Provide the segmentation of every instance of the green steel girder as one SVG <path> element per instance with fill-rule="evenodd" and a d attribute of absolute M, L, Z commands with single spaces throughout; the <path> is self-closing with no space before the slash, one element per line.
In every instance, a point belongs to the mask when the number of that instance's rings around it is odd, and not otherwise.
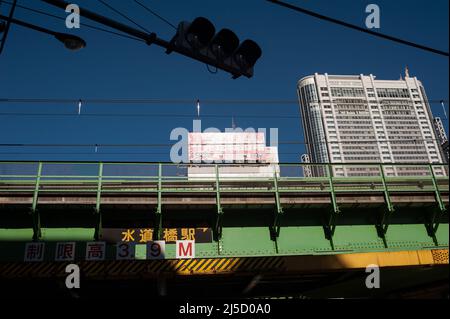
<path fill-rule="evenodd" d="M 109 176 L 104 174 L 104 165 L 128 165 L 116 163 L 86 163 L 97 167 L 98 172 L 94 175 L 81 174 L 77 176 L 44 175 L 42 169 L 47 163 L 39 162 L 36 175 L 2 175 L 0 167 L 0 192 L 32 193 L 32 206 L 33 226 L 29 229 L 3 229 L 0 222 L 0 242 L 29 239 L 46 241 L 58 239 L 69 240 L 99 240 L 101 236 L 103 219 L 107 217 L 100 207 L 105 194 L 105 188 L 109 193 L 126 194 L 149 192 L 157 195 L 156 219 L 154 237 L 160 240 L 163 226 L 162 209 L 162 194 L 167 192 L 173 194 L 180 193 L 215 194 L 216 210 L 207 213 L 215 217 L 210 226 L 214 232 L 214 242 L 210 244 L 200 244 L 201 256 L 255 256 L 328 253 L 338 253 L 342 251 L 356 251 L 422 249 L 433 247 L 448 247 L 448 223 L 445 219 L 447 215 L 448 178 L 437 175 L 433 169 L 435 165 L 423 165 L 429 168 L 431 174 L 420 177 L 386 177 L 383 170 L 385 164 L 377 165 L 381 171 L 381 176 L 357 178 L 334 178 L 332 168 L 334 164 L 327 164 L 328 177 L 299 178 L 287 176 L 276 176 L 263 180 L 265 186 L 249 190 L 237 183 L 232 189 L 219 172 L 219 165 L 215 165 L 215 177 L 207 181 L 208 187 L 190 188 L 191 181 L 186 177 L 163 176 L 163 163 L 140 163 L 132 165 L 156 165 L 158 172 L 157 176 Z M 37 210 L 40 196 L 49 192 L 59 192 L 63 195 L 89 192 L 96 196 L 95 214 L 98 218 L 95 230 L 70 228 L 61 230 L 46 228 L 45 221 L 41 226 L 41 215 L 45 217 L 45 207 L 39 206 L 41 213 Z M 275 208 L 267 208 L 265 226 L 251 226 L 246 223 L 239 227 L 240 221 L 235 220 L 234 227 L 224 222 L 224 216 L 228 219 L 233 213 L 230 207 L 230 213 L 224 214 L 222 194 L 242 194 L 246 192 L 263 194 L 267 198 L 275 195 Z M 331 208 L 325 222 L 321 221 L 316 224 L 289 223 L 292 215 L 289 211 L 288 205 L 282 204 L 284 197 L 292 193 L 315 192 L 324 196 L 330 196 Z M 373 222 L 362 225 L 347 223 L 348 209 L 337 204 L 342 192 L 362 192 L 369 194 L 384 195 L 384 208 L 380 219 L 375 228 Z M 436 210 L 431 211 L 431 204 L 427 204 L 428 210 L 424 214 L 432 214 L 427 224 L 403 224 L 397 216 L 401 214 L 409 218 L 404 209 L 393 204 L 392 194 L 398 192 L 411 194 L 427 192 L 429 197 L 434 194 Z M 153 186 L 129 186 L 125 183 L 132 182 L 136 185 L 142 180 L 147 183 L 157 178 L 157 191 Z M 328 186 L 324 188 L 307 187 L 308 182 L 319 184 L 327 182 Z M 117 189 L 108 188 L 108 183 L 123 183 L 127 186 Z M 310 210 L 302 208 L 298 215 L 316 215 Z M 174 187 L 167 183 L 163 183 L 166 179 L 176 181 L 178 186 Z M 229 218 L 247 219 L 246 214 L 242 213 Z M 249 177 L 243 181 L 247 184 L 254 181 Z M 336 228 L 336 219 L 339 215 L 339 226 Z M 389 246 L 386 236 L 389 226 Z M 289 186 L 290 181 L 300 182 Z M 9 185 L 19 185 L 8 190 Z M 411 218 L 407 223 L 417 223 Z M 426 185 L 418 189 L 417 184 Z M 274 186 L 267 188 L 267 182 Z M 255 184 L 263 181 L 255 180 Z"/>
<path fill-rule="evenodd" d="M 436 235 L 440 244 L 436 247 L 426 232 L 423 225 L 417 224 L 413 225 L 391 225 L 389 249 L 385 248 L 373 225 L 347 226 L 341 226 L 337 228 L 334 238 L 335 250 L 330 249 L 329 241 L 323 237 L 323 230 L 321 226 L 307 227 L 287 227 L 283 229 L 278 240 L 278 250 L 276 250 L 270 237 L 268 228 L 260 227 L 248 227 L 244 228 L 232 227 L 224 227 L 220 252 L 217 242 L 200 244 L 196 244 L 196 258 L 254 257 L 314 255 L 336 255 L 349 253 L 384 252 L 414 250 L 448 249 L 448 224 L 441 225 Z M 55 248 L 57 242 L 71 241 L 77 242 L 76 260 L 84 260 L 86 243 L 93 240 L 93 232 L 86 232 L 82 230 L 73 230 L 61 229 L 45 242 L 46 255 L 45 260 L 54 261 Z M 25 245 L 27 241 L 0 241 L 0 262 L 18 262 L 23 261 Z M 107 243 L 107 260 L 115 260 L 115 243 Z M 176 259 L 175 246 L 169 243 L 166 247 L 166 259 Z M 145 244 L 136 244 L 136 259 L 145 259 Z M 44 236 L 50 237 L 50 229 L 43 229 Z"/>

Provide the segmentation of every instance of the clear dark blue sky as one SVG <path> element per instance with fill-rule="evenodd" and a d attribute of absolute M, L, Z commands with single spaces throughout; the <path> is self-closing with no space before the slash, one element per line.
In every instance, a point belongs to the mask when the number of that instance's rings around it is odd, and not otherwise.
<path fill-rule="evenodd" d="M 218 100 L 223 99 L 296 100 L 296 82 L 302 77 L 316 72 L 334 74 L 373 74 L 382 79 L 398 79 L 405 66 L 424 83 L 430 100 L 448 100 L 449 74 L 448 58 L 372 37 L 303 15 L 261 0 L 231 0 L 227 1 L 195 0 L 141 0 L 175 24 L 201 16 L 209 18 L 218 28 L 227 27 L 232 29 L 242 38 L 252 38 L 260 44 L 263 50 L 263 57 L 257 64 L 254 78 L 233 80 L 226 73 L 210 74 L 203 64 L 175 54 L 167 56 L 163 49 L 85 28 L 73 32 L 85 38 L 88 45 L 83 51 L 69 52 L 52 38 L 18 26 L 12 27 L 4 53 L 0 57 L 0 98 L 60 98 L 69 99 L 137 98 Z M 176 127 L 192 128 L 192 118 L 139 116 L 135 117 L 20 116 L 0 115 L 0 143 L 139 144 L 170 143 L 169 136 L 171 130 Z M 448 21 L 449 4 L 447 0 L 422 1 L 402 0 L 392 1 L 376 0 L 381 9 L 381 32 L 448 51 L 449 27 Z M 232 115 L 240 127 L 278 127 L 280 134 L 279 141 L 303 141 L 298 105 L 210 105 L 202 103 L 202 115 L 221 114 L 226 118 L 204 118 L 203 127 L 230 128 Z M 169 147 L 157 148 L 99 148 L 96 154 L 94 148 L 4 148 L 0 149 L 0 160 L 93 160 L 148 161 L 169 160 Z M 309 1 L 291 0 L 291 3 L 362 26 L 366 17 L 365 8 L 369 1 L 351 0 L 323 0 Z M 155 114 L 153 113 L 196 115 L 195 105 L 84 105 L 83 113 Z M 108 1 L 166 40 L 172 37 L 174 30 L 129 0 Z M 77 114 L 77 105 L 0 104 L 0 112 L 49 113 Z M 16 18 L 65 32 L 64 22 L 17 9 Z M 281 145 L 280 156 L 282 162 L 296 162 L 305 148 L 301 145 Z M 94 0 L 77 0 L 78 4 L 124 22 L 121 18 Z M 62 16 L 66 14 L 38 0 L 19 0 L 20 4 L 33 7 Z M 433 105 L 433 113 L 442 116 L 440 105 Z M 288 119 L 270 118 L 275 115 L 297 116 Z M 4 15 L 8 12 L 9 6 L 3 4 L 0 9 Z M 264 118 L 250 118 L 253 114 Z"/>

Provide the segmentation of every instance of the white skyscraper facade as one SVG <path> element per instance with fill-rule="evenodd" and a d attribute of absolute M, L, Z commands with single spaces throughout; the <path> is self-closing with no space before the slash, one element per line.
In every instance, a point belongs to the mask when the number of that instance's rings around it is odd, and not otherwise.
<path fill-rule="evenodd" d="M 443 161 L 430 107 L 423 85 L 416 77 L 409 77 L 408 71 L 404 79 L 396 80 L 379 80 L 373 75 L 358 75 L 354 76 L 340 75 L 317 74 L 303 78 L 298 83 L 298 93 L 303 126 L 308 152 L 312 163 L 394 163 L 398 164 L 423 163 L 443 163 Z M 374 166 L 342 166 L 334 165 L 334 176 L 362 176 L 379 174 L 379 169 Z M 387 176 L 404 176 L 425 174 L 424 167 L 386 165 L 384 170 Z M 438 175 L 446 174 L 444 168 L 436 168 L 434 172 Z"/>

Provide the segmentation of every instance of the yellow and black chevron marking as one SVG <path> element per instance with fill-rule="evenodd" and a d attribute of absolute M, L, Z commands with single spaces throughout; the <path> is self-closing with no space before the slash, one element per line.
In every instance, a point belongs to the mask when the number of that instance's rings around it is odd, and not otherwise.
<path fill-rule="evenodd" d="M 182 260 L 174 261 L 172 268 L 177 274 L 184 275 L 188 275 L 193 274 L 197 275 L 204 274 L 237 273 L 264 271 L 283 270 L 283 258 L 277 257 L 271 257 L 267 258 L 230 258 L 208 259 L 200 259 Z"/>
<path fill-rule="evenodd" d="M 220 274 L 274 271 L 282 271 L 284 268 L 284 259 L 281 257 L 270 257 L 268 258 L 225 258 L 203 259 L 169 260 L 143 261 L 136 260 L 130 261 L 78 262 L 82 276 L 90 278 L 99 278 L 146 276 L 161 274 L 188 275 L 197 275 Z M 45 278 L 66 276 L 65 269 L 69 263 L 45 262 L 41 263 L 8 263 L 0 264 L 0 278 Z"/>
<path fill-rule="evenodd" d="M 87 261 L 77 262 L 83 277 L 96 279 L 131 278 L 135 277 L 156 276 L 160 274 L 171 275 L 207 275 L 259 273 L 299 273 L 307 271 L 334 271 L 340 269 L 364 269 L 370 264 L 377 264 L 381 267 L 391 267 L 437 265 L 449 265 L 449 253 L 447 248 L 442 250 L 430 250 L 387 252 L 381 252 L 312 256 L 269 257 L 255 258 L 222 258 L 175 260 L 157 260 L 113 261 L 91 262 Z M 0 263 L 0 278 L 43 278 L 66 277 L 65 268 L 70 263 L 44 262 L 42 263 Z"/>

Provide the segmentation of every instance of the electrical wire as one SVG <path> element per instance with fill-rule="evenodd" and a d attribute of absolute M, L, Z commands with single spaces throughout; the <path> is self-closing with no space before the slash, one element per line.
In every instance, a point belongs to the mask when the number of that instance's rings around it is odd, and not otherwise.
<path fill-rule="evenodd" d="M 82 99 L 83 103 L 96 104 L 175 104 L 182 105 L 187 104 L 191 105 L 196 103 L 196 99 L 150 99 L 146 98 L 140 99 L 113 99 L 110 98 L 106 99 Z M 206 100 L 202 99 L 202 103 L 213 105 L 230 105 L 234 104 L 239 105 L 286 105 L 299 104 L 299 100 L 267 100 L 247 99 L 249 100 L 214 99 Z M 68 99 L 46 98 L 0 98 L 0 104 L 5 103 L 11 103 L 58 104 L 77 104 L 80 99 Z M 443 102 L 447 103 L 449 101 L 444 99 L 434 100 L 435 99 L 426 101 L 432 104 L 440 104 Z"/>
<path fill-rule="evenodd" d="M 85 113 L 81 114 L 75 113 L 74 114 L 68 113 L 28 113 L 6 112 L 0 112 L 0 116 L 15 116 L 13 117 L 22 116 L 28 117 L 37 116 L 35 117 L 44 116 L 67 117 L 79 117 L 83 118 L 92 117 L 140 117 L 163 118 L 194 118 L 194 116 L 190 114 L 154 114 L 136 113 L 132 114 L 110 113 Z M 279 119 L 293 119 L 298 120 L 300 116 L 291 116 L 287 115 L 285 116 L 275 115 L 271 116 L 269 115 L 265 116 L 261 115 L 241 115 L 237 118 L 250 118 L 248 119 L 261 118 L 270 119 L 274 118 Z M 227 119 L 231 117 L 227 115 L 205 115 L 201 118 L 206 118 Z"/>
<path fill-rule="evenodd" d="M 81 26 L 89 28 L 106 33 L 134 40 L 141 42 L 146 42 L 142 39 L 141 39 L 121 33 L 113 31 L 100 27 L 89 24 L 84 23 L 80 23 Z M 65 21 L 66 19 L 62 17 L 55 15 L 36 9 L 21 5 L 18 4 L 17 7 L 26 11 L 27 11 L 54 18 L 60 20 Z M 6 4 L 11 5 L 13 4 L 5 0 L 2 1 Z"/>
<path fill-rule="evenodd" d="M 165 153 L 161 152 L 58 152 L 60 153 L 54 152 L 0 152 L 0 155 L 94 155 L 92 154 L 101 155 L 170 155 L 166 151 Z M 283 155 L 299 155 L 299 152 L 280 152 L 276 154 Z M 220 155 L 245 155 L 248 153 L 220 153 Z"/>
<path fill-rule="evenodd" d="M 142 3 L 140 1 L 134 0 L 135 4 L 136 3 L 152 14 L 156 17 L 164 22 L 176 30 L 177 30 L 177 27 L 169 21 L 157 13 L 153 10 L 146 6 Z"/>
<path fill-rule="evenodd" d="M 15 1 L 11 4 L 11 8 L 8 17 L 8 22 L 7 20 L 3 33 L 2 31 L 2 36 L 0 44 L 0 54 L 3 52 L 7 38 L 9 33 L 10 27 L 12 22 L 11 22 L 15 12 L 17 5 L 17 0 L 13 0 Z"/>
<path fill-rule="evenodd" d="M 167 143 L 155 144 L 82 144 L 67 144 L 63 143 L 57 144 L 44 144 L 10 143 L 0 143 L 0 147 L 47 147 L 51 148 L 68 147 L 121 147 L 127 148 L 134 147 L 144 147 L 148 148 L 153 147 L 173 147 L 174 144 Z M 350 145 L 355 144 L 389 143 L 400 143 L 417 144 L 418 142 L 439 141 L 438 139 L 423 139 L 420 138 L 416 139 L 390 139 L 364 140 L 332 141 L 326 141 L 311 143 L 300 141 L 284 141 L 276 143 L 279 145 L 317 145 L 340 144 L 346 144 Z M 254 145 L 251 143 L 217 143 L 222 146 L 229 145 Z M 206 144 L 191 144 L 192 146 L 199 145 L 208 145 Z"/>
<path fill-rule="evenodd" d="M 409 41 L 398 38 L 388 35 L 377 32 L 348 23 L 344 21 L 333 18 L 323 15 L 317 13 L 288 3 L 283 2 L 279 0 L 265 0 L 274 4 L 308 15 L 318 19 L 326 21 L 349 28 L 355 30 L 391 41 L 409 46 L 423 50 L 440 55 L 449 57 L 449 53 Z"/>
<path fill-rule="evenodd" d="M 129 17 L 113 7 L 102 0 L 96 0 L 99 2 L 116 13 L 130 22 L 142 30 L 148 33 L 152 33 L 144 27 L 139 24 Z"/>

